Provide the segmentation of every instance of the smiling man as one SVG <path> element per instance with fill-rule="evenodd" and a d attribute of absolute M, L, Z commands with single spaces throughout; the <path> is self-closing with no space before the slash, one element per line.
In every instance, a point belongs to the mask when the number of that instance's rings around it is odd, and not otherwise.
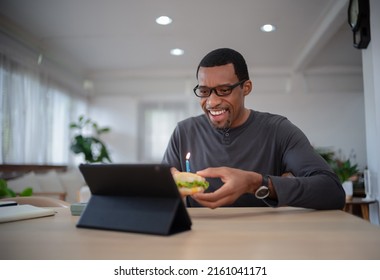
<path fill-rule="evenodd" d="M 185 197 L 188 205 L 215 208 L 222 206 L 270 206 L 274 207 L 291 206 L 318 209 L 342 209 L 345 202 L 345 193 L 336 175 L 329 166 L 314 150 L 304 133 L 286 118 L 278 115 L 253 110 L 245 107 L 245 97 L 252 91 L 252 85 L 245 60 L 239 52 L 226 48 L 213 50 L 201 60 L 196 73 L 198 84 L 194 89 L 194 94 L 199 98 L 204 114 L 179 122 L 172 135 L 162 162 L 172 166 L 173 173 L 186 170 L 186 153 L 191 152 L 191 171 L 207 178 L 210 184 L 206 192 Z"/>

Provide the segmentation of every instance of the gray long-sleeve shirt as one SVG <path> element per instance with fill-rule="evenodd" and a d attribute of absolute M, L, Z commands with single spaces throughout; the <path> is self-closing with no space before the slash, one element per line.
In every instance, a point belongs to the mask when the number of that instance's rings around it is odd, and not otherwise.
<path fill-rule="evenodd" d="M 252 110 L 248 119 L 243 125 L 227 130 L 220 130 L 213 127 L 204 115 L 189 118 L 178 123 L 172 135 L 162 162 L 181 170 L 186 171 L 186 153 L 191 152 L 190 163 L 191 173 L 210 167 L 216 167 L 225 166 L 269 175 L 278 197 L 278 201 L 266 200 L 266 203 L 255 198 L 254 194 L 246 194 L 240 197 L 232 206 L 267 206 L 267 202 L 272 206 L 289 206 L 319 209 L 342 209 L 345 202 L 345 194 L 338 178 L 321 156 L 317 154 L 304 133 L 286 118 L 282 116 Z M 220 179 L 207 178 L 210 183 L 208 192 L 216 190 L 223 184 Z M 197 202 L 188 197 L 187 202 L 189 206 L 200 206 Z M 292 178 L 280 176 L 288 171 L 296 177 Z"/>

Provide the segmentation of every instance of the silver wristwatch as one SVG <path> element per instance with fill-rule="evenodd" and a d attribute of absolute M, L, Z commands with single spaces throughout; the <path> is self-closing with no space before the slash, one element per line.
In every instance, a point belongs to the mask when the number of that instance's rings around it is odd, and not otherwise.
<path fill-rule="evenodd" d="M 255 197 L 258 199 L 263 199 L 267 198 L 270 194 L 269 183 L 269 176 L 267 175 L 263 175 L 262 178 L 262 182 L 261 186 L 257 189 L 255 193 Z"/>

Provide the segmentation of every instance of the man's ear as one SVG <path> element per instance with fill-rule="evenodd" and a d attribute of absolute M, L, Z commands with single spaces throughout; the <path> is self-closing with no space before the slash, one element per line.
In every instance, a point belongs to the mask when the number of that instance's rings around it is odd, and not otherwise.
<path fill-rule="evenodd" d="M 243 88 L 244 92 L 244 96 L 245 96 L 249 95 L 252 90 L 253 86 L 252 81 L 250 80 L 248 80 L 244 83 Z"/>

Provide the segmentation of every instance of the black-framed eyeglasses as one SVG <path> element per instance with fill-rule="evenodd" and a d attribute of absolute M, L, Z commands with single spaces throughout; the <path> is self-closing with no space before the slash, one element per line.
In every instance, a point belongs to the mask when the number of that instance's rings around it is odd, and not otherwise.
<path fill-rule="evenodd" d="M 193 90 L 196 96 L 198 97 L 205 98 L 210 96 L 213 91 L 216 95 L 222 97 L 227 96 L 231 94 L 234 88 L 243 84 L 243 83 L 248 80 L 243 80 L 231 85 L 223 85 L 211 88 L 197 85 Z"/>

